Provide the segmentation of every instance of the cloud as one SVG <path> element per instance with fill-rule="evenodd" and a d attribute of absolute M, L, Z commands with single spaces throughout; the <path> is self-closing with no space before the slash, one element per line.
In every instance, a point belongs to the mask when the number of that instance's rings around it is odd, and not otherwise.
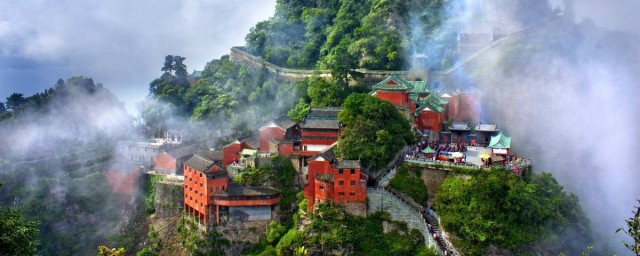
<path fill-rule="evenodd" d="M 157 1 L 153 2 L 120 0 L 104 2 L 103 1 L 3 1 L 0 5 L 0 62 L 3 68 L 0 72 L 0 101 L 15 91 L 30 95 L 48 88 L 59 78 L 65 79 L 75 75 L 88 76 L 110 88 L 117 96 L 126 101 L 130 109 L 148 93 L 148 83 L 159 75 L 164 56 L 171 54 L 185 56 L 189 70 L 202 69 L 207 62 L 229 52 L 230 47 L 244 44 L 244 37 L 254 24 L 271 16 L 274 11 L 275 1 L 254 0 L 242 1 L 217 0 L 205 1 L 192 0 L 176 1 Z"/>

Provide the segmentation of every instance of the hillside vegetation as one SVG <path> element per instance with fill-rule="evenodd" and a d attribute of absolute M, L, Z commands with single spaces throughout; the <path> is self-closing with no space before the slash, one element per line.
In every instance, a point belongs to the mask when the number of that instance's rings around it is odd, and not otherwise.
<path fill-rule="evenodd" d="M 313 69 L 361 68 L 376 70 L 402 70 L 410 54 L 415 51 L 425 52 L 426 47 L 420 48 L 426 42 L 432 42 L 435 47 L 430 47 L 426 53 L 433 57 L 430 66 L 436 68 L 448 65 L 453 58 L 454 34 L 438 29 L 449 14 L 443 10 L 446 0 L 355 0 L 351 1 L 337 0 L 322 0 L 318 1 L 300 0 L 278 0 L 274 17 L 255 25 L 246 37 L 247 50 L 277 65 L 293 68 Z"/>

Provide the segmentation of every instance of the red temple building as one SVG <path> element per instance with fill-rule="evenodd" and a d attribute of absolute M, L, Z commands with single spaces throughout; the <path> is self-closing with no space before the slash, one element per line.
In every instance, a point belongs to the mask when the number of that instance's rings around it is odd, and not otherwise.
<path fill-rule="evenodd" d="M 240 153 L 245 149 L 256 149 L 256 148 L 246 141 L 238 139 L 226 145 L 222 148 L 223 155 L 223 159 L 222 166 L 225 167 L 231 164 L 231 163 L 238 162 L 241 156 Z"/>
<path fill-rule="evenodd" d="M 244 187 L 230 182 L 228 174 L 225 168 L 218 162 L 197 153 L 184 163 L 184 197 L 185 211 L 198 219 L 199 223 L 208 228 L 214 219 L 216 224 L 220 224 L 222 216 L 226 216 L 230 219 L 251 220 L 266 220 L 271 219 L 273 206 L 280 202 L 281 196 L 278 190 L 268 187 Z"/>
<path fill-rule="evenodd" d="M 177 175 L 182 175 L 183 168 L 183 164 L 188 158 L 192 156 L 195 151 L 199 149 L 200 145 L 198 144 L 188 144 L 173 148 L 167 149 L 155 157 L 154 160 L 153 170 L 154 170 L 156 174 Z"/>
<path fill-rule="evenodd" d="M 308 182 L 304 188 L 304 194 L 307 200 L 307 211 L 312 212 L 316 203 L 323 202 L 333 202 L 339 204 L 345 204 L 347 211 L 355 215 L 364 215 L 366 212 L 366 185 L 368 176 L 362 172 L 359 160 L 343 160 L 337 159 L 333 151 L 333 146 L 338 144 L 336 143 L 308 160 Z"/>
<path fill-rule="evenodd" d="M 300 146 L 300 140 L 299 142 L 300 133 L 298 124 L 286 116 L 283 116 L 260 128 L 259 132 L 260 142 L 260 146 L 259 148 L 260 152 L 287 156 L 292 155 L 295 150 L 299 150 Z"/>
<path fill-rule="evenodd" d="M 407 117 L 411 117 L 419 130 L 440 131 L 442 128 L 442 124 L 446 121 L 445 111 L 448 101 L 433 93 L 429 92 L 425 81 L 408 81 L 397 75 L 393 74 L 372 87 L 375 91 L 375 96 L 381 99 L 389 102 L 400 109 Z"/>
<path fill-rule="evenodd" d="M 326 149 L 331 145 L 338 141 L 341 126 L 338 117 L 338 113 L 342 110 L 339 108 L 316 108 L 312 107 L 300 126 L 300 140 L 301 150 L 300 154 L 303 156 L 313 156 Z"/>

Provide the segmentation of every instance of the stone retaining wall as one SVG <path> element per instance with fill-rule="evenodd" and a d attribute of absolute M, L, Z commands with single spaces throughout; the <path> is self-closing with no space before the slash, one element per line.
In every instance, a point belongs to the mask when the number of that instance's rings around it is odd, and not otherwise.
<path fill-rule="evenodd" d="M 331 74 L 329 70 L 313 70 L 291 69 L 285 68 L 275 65 L 249 53 L 242 47 L 231 47 L 230 60 L 236 63 L 240 63 L 251 67 L 258 70 L 264 67 L 271 72 L 276 74 L 278 78 L 291 79 L 302 79 L 316 75 L 320 77 L 331 77 Z M 407 71 L 398 71 L 372 70 L 358 69 L 355 71 L 362 73 L 365 81 L 380 81 L 392 74 L 396 74 L 406 76 L 411 72 Z"/>
<path fill-rule="evenodd" d="M 415 210 L 399 199 L 383 189 L 367 188 L 368 212 L 370 213 L 382 210 L 388 212 L 390 215 L 392 220 L 397 221 L 401 221 L 407 223 L 408 227 L 418 229 L 424 237 L 425 245 L 429 247 L 437 247 L 436 243 L 430 235 L 425 221 L 423 218 L 421 213 Z"/>

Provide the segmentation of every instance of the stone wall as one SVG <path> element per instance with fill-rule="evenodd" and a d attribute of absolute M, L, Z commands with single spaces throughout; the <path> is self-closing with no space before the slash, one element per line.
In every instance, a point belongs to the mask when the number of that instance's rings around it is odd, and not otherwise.
<path fill-rule="evenodd" d="M 362 202 L 346 202 L 342 203 L 339 203 L 344 206 L 345 211 L 350 214 L 355 216 L 359 216 L 363 217 L 367 215 L 367 207 L 366 203 Z"/>
<path fill-rule="evenodd" d="M 244 47 L 231 47 L 230 58 L 231 61 L 249 66 L 256 70 L 262 69 L 264 67 L 272 73 L 275 73 L 278 78 L 289 79 L 302 79 L 316 75 L 320 77 L 331 77 L 331 73 L 330 70 L 313 70 L 291 69 L 281 67 L 268 62 L 245 51 Z M 373 83 L 384 79 L 392 74 L 396 74 L 404 76 L 409 75 L 410 71 L 397 71 L 375 70 L 369 70 L 359 69 L 355 71 L 362 73 L 364 77 L 363 78 L 366 84 Z"/>
<path fill-rule="evenodd" d="M 371 188 L 367 188 L 368 212 L 370 213 L 382 210 L 389 213 L 392 220 L 397 221 L 405 222 L 409 228 L 419 230 L 423 236 L 425 241 L 425 245 L 429 247 L 436 247 L 437 245 L 429 233 L 427 225 L 421 213 L 417 211 L 390 193 L 382 189 Z"/>
<path fill-rule="evenodd" d="M 162 218 L 177 216 L 181 213 L 184 205 L 183 199 L 184 195 L 183 190 L 183 186 L 181 182 L 165 181 L 161 181 L 156 184 L 156 194 L 155 198 L 156 212 L 157 217 Z"/>

